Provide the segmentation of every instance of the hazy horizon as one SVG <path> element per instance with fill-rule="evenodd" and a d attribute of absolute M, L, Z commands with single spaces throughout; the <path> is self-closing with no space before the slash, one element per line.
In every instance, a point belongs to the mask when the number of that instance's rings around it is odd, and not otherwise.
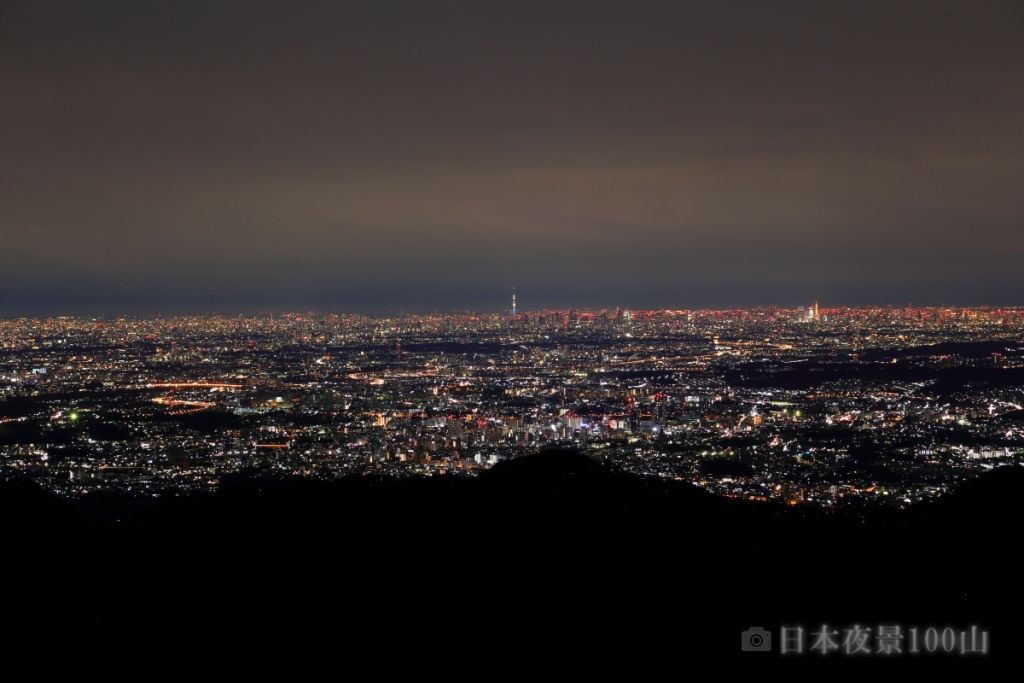
<path fill-rule="evenodd" d="M 367 311 L 502 307 L 515 283 L 526 306 L 724 307 L 773 302 L 913 302 L 947 304 L 1023 301 L 1019 259 L 1024 250 L 1024 4 L 992 0 L 729 2 L 411 2 L 300 3 L 182 0 L 175 3 L 22 1 L 0 2 L 0 73 L 6 93 L 0 135 L 0 312 L 113 312 L 315 307 Z"/>
<path fill-rule="evenodd" d="M 511 305 L 503 307 L 481 308 L 461 307 L 439 308 L 400 308 L 365 310 L 352 308 L 297 305 L 293 306 L 208 309 L 189 309 L 139 310 L 62 312 L 58 310 L 39 312 L 17 313 L 0 311 L 0 319 L 9 320 L 23 318 L 90 318 L 105 319 L 128 318 L 153 318 L 187 316 L 226 316 L 253 317 L 295 314 L 330 315 L 357 315 L 372 318 L 384 318 L 408 315 L 457 315 L 462 314 L 509 315 Z M 782 303 L 758 303 L 747 305 L 694 306 L 602 304 L 584 305 L 570 303 L 545 306 L 518 306 L 519 314 L 542 313 L 546 311 L 565 311 L 594 312 L 618 309 L 633 311 L 677 311 L 696 312 L 776 309 L 791 310 L 811 307 L 816 300 L 812 299 L 807 301 Z M 957 309 L 1024 309 L 1024 303 L 966 303 L 884 302 L 848 303 L 817 300 L 821 309 L 863 309 L 886 308 L 899 309 L 908 307 L 934 309 L 952 308 Z"/>

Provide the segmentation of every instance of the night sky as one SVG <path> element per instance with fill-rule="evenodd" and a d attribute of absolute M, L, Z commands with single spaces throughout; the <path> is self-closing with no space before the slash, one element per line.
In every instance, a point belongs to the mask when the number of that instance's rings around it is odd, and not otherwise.
<path fill-rule="evenodd" d="M 507 308 L 514 284 L 523 310 L 547 306 L 704 307 L 810 303 L 1024 304 L 1024 3 L 1015 0 L 615 2 L 315 2 L 0 1 L 0 315 L 309 309 L 372 312 Z"/>

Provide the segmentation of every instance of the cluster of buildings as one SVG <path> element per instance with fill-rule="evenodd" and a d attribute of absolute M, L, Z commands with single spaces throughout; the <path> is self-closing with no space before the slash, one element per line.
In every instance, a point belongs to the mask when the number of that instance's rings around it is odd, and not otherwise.
<path fill-rule="evenodd" d="M 689 481 L 728 497 L 825 505 L 908 504 L 941 494 L 995 465 L 1020 464 L 1024 445 L 1024 308 L 828 308 L 812 307 L 705 311 L 552 310 L 495 314 L 461 313 L 384 318 L 314 314 L 97 319 L 89 318 L 16 319 L 0 321 L 0 478 L 29 477 L 51 490 L 73 496 L 108 490 L 144 497 L 212 490 L 233 473 L 330 478 L 353 475 L 469 476 L 506 459 L 556 446 L 575 448 L 640 476 Z"/>

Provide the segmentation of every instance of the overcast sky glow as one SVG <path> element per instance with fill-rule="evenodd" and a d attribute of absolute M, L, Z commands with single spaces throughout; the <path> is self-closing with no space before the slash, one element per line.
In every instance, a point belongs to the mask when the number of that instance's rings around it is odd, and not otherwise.
<path fill-rule="evenodd" d="M 0 1 L 0 314 L 312 309 L 368 312 L 506 307 L 514 283 L 523 309 L 550 306 L 704 307 L 782 303 L 1024 303 L 1024 4 L 1013 0 L 805 2 L 449 2 L 445 1 L 296 2 Z"/>

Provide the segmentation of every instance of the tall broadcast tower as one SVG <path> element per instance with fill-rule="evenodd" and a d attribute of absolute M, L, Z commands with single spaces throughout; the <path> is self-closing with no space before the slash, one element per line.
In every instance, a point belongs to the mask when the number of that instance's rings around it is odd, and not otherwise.
<path fill-rule="evenodd" d="M 515 286 L 513 286 L 512 297 L 512 302 L 511 315 L 513 320 L 516 319 L 517 313 L 517 303 Z"/>

